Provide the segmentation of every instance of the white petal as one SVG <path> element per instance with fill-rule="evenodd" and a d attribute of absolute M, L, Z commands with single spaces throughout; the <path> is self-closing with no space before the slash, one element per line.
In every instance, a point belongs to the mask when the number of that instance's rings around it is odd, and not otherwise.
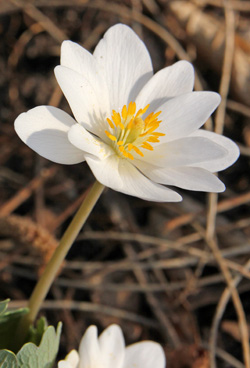
<path fill-rule="evenodd" d="M 150 341 L 146 341 L 138 343 L 128 346 L 126 349 L 125 357 L 124 368 L 165 368 L 166 364 L 165 354 L 161 346 L 157 343 Z"/>
<path fill-rule="evenodd" d="M 69 362 L 65 361 L 61 360 L 63 361 L 59 361 L 58 364 L 58 368 L 77 368 L 77 366 L 72 366 Z"/>
<path fill-rule="evenodd" d="M 32 149 L 42 156 L 54 162 L 64 164 L 75 164 L 84 161 L 84 153 L 72 145 L 68 140 L 67 133 L 71 126 L 75 124 L 75 120 L 62 110 L 51 106 L 40 106 L 30 110 L 26 113 L 22 113 L 15 121 L 15 129 L 20 138 Z"/>
<path fill-rule="evenodd" d="M 183 60 L 161 70 L 155 74 L 143 88 L 136 99 L 136 102 L 138 109 L 143 107 L 150 103 L 150 107 L 147 111 L 147 114 L 153 111 L 158 110 L 160 106 L 164 103 L 170 98 L 186 93 L 193 91 L 194 79 L 194 70 L 192 65 L 188 62 Z"/>
<path fill-rule="evenodd" d="M 140 90 L 151 77 L 153 73 L 151 59 L 147 49 L 145 45 L 133 31 L 126 25 L 119 24 L 110 28 L 105 34 L 103 39 L 98 44 L 93 54 L 96 59 L 103 74 L 106 80 L 110 94 L 110 98 L 111 108 L 116 110 L 131 101 L 134 101 Z"/>
<path fill-rule="evenodd" d="M 97 334 L 97 327 L 95 326 L 90 326 L 86 331 L 80 343 L 79 350 L 80 359 L 79 366 L 78 368 L 98 368 L 102 366 L 101 355 L 98 339 Z"/>
<path fill-rule="evenodd" d="M 58 364 L 58 368 L 77 368 L 77 366 L 79 362 L 79 356 L 76 350 L 72 350 L 66 357 L 65 360 L 59 362 Z"/>
<path fill-rule="evenodd" d="M 129 162 L 125 159 L 120 158 L 116 155 L 110 156 L 106 159 L 102 161 L 88 155 L 86 155 L 86 160 L 97 180 L 106 186 L 117 191 L 130 195 L 141 198 L 145 200 L 160 202 L 176 202 L 181 200 L 181 196 L 177 193 L 158 184 L 152 182 L 143 175 Z"/>
<path fill-rule="evenodd" d="M 99 338 L 99 342 L 100 346 L 102 361 L 102 368 L 121 368 L 123 364 L 124 360 L 125 350 L 125 344 L 123 335 L 121 329 L 118 325 L 111 325 L 103 331 Z"/>
<path fill-rule="evenodd" d="M 68 133 L 68 138 L 69 140 L 74 146 L 83 151 L 91 154 L 96 156 L 100 159 L 104 159 L 110 155 L 115 153 L 114 152 L 110 146 L 109 146 L 99 139 L 96 138 L 79 124 L 74 124 L 70 129 Z"/>
<path fill-rule="evenodd" d="M 77 351 L 75 350 L 73 350 L 67 355 L 66 360 L 66 361 L 70 363 L 73 367 L 77 367 L 77 365 L 79 362 L 79 355 Z"/>
<path fill-rule="evenodd" d="M 156 182 L 161 184 L 172 185 L 183 189 L 195 191 L 212 192 L 221 192 L 225 190 L 224 184 L 214 175 L 208 171 L 200 168 L 194 167 L 161 168 L 144 162 L 137 161 L 136 166 L 147 176 L 152 180 Z"/>
<path fill-rule="evenodd" d="M 60 86 L 68 102 L 77 121 L 90 131 L 99 136 L 102 137 L 106 134 L 104 133 L 106 125 L 105 120 L 107 112 L 103 110 L 103 106 L 105 108 L 99 101 L 92 86 L 88 80 L 76 72 L 72 70 L 62 66 L 57 66 L 55 69 L 55 75 Z"/>
<path fill-rule="evenodd" d="M 100 107 L 103 112 L 109 111 L 109 96 L 107 86 L 96 60 L 92 54 L 76 43 L 69 41 L 63 41 L 61 49 L 61 65 L 73 70 L 85 78 L 90 84 L 95 92 Z"/>
<path fill-rule="evenodd" d="M 190 137 L 204 137 L 211 140 L 212 141 L 224 148 L 227 152 L 227 154 L 223 157 L 208 161 L 204 162 L 198 164 L 198 166 L 212 172 L 218 172 L 225 169 L 230 166 L 238 159 L 239 155 L 239 149 L 237 145 L 230 139 L 224 136 L 211 132 L 210 132 L 203 130 L 198 130 L 190 135 Z"/>
<path fill-rule="evenodd" d="M 62 42 L 61 49 L 61 65 L 73 70 L 84 77 L 89 81 L 93 79 L 98 71 L 95 59 L 92 54 L 78 44 L 74 42 L 66 40 Z M 101 74 L 100 77 L 101 80 Z"/>
<path fill-rule="evenodd" d="M 222 147 L 208 139 L 203 137 L 187 137 L 173 141 L 155 146 L 154 151 L 143 150 L 144 157 L 140 158 L 141 160 L 155 165 L 156 166 L 166 167 L 189 166 L 198 166 L 200 163 L 215 159 L 224 157 L 228 152 Z"/>
<path fill-rule="evenodd" d="M 193 92 L 175 97 L 171 99 L 161 106 L 158 109 L 163 112 L 159 115 L 159 119 L 163 121 L 157 131 L 167 134 L 163 137 L 161 137 L 161 143 L 170 141 L 187 136 L 200 128 L 220 103 L 220 97 L 217 93 L 211 92 Z"/>

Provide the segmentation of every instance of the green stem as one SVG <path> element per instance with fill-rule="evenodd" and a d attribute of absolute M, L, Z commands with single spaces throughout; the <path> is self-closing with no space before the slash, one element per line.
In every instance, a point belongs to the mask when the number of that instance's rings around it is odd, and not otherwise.
<path fill-rule="evenodd" d="M 35 287 L 28 303 L 29 313 L 23 317 L 19 325 L 16 335 L 16 340 L 22 347 L 22 344 L 27 335 L 29 327 L 35 320 L 43 301 L 46 297 L 51 285 L 56 277 L 62 263 L 72 245 L 88 217 L 101 194 L 105 186 L 96 181 L 90 190 L 82 204 L 64 234 L 55 252 L 47 265 L 43 274 Z"/>

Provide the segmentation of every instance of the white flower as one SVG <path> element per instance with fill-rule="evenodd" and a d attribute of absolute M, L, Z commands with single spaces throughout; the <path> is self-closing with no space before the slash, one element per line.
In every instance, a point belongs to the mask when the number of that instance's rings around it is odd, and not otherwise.
<path fill-rule="evenodd" d="M 190 190 L 220 192 L 225 189 L 224 185 L 213 173 L 227 168 L 238 158 L 239 151 L 236 145 L 229 139 L 211 132 L 199 130 L 220 102 L 220 96 L 213 92 L 193 92 L 194 74 L 192 65 L 185 61 L 180 61 L 169 67 L 165 68 L 154 75 L 150 56 L 145 45 L 129 27 L 119 24 L 110 28 L 98 44 L 93 55 L 75 43 L 68 41 L 63 42 L 61 52 L 61 65 L 55 68 L 56 78 L 71 108 L 76 120 L 60 109 L 50 106 L 40 106 L 20 115 L 15 122 L 15 129 L 22 140 L 40 155 L 55 162 L 65 164 L 76 164 L 86 160 L 97 180 L 106 186 L 121 192 L 148 200 L 159 201 L 181 201 L 181 195 L 161 184 L 175 186 Z"/>
<path fill-rule="evenodd" d="M 152 341 L 145 341 L 133 344 L 125 348 L 124 338 L 121 329 L 118 325 L 112 325 L 105 329 L 98 339 L 96 326 L 90 326 L 86 331 L 80 343 L 79 350 L 79 355 L 74 349 L 66 358 L 66 359 L 58 363 L 58 368 L 165 368 L 166 365 L 164 352 L 162 348 L 159 344 Z"/>

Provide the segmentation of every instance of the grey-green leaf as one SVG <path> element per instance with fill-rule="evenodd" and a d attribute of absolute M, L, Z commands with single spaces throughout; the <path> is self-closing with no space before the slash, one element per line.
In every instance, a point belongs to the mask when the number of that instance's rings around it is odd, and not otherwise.
<path fill-rule="evenodd" d="M 45 317 L 41 317 L 38 321 L 36 325 L 36 327 L 31 326 L 29 332 L 28 341 L 33 343 L 38 346 L 40 343 L 43 335 L 48 326 L 47 321 Z"/>
<path fill-rule="evenodd" d="M 12 340 L 21 317 L 27 313 L 28 313 L 28 309 L 27 308 L 23 308 L 15 310 L 10 311 L 6 311 L 8 304 L 9 300 L 5 300 L 5 301 L 0 302 L 0 349 L 11 349 Z"/>
<path fill-rule="evenodd" d="M 23 346 L 17 355 L 18 364 L 18 368 L 52 368 L 54 362 L 58 351 L 61 332 L 62 324 L 58 323 L 57 332 L 53 326 L 49 326 L 44 333 L 39 347 L 32 343 L 28 343 Z"/>
<path fill-rule="evenodd" d="M 0 350 L 0 368 L 17 368 L 17 360 L 15 354 L 10 351 L 6 350 Z"/>

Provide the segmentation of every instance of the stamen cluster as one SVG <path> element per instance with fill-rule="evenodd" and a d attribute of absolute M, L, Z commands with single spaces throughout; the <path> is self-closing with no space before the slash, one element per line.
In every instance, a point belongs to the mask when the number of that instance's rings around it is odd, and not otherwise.
<path fill-rule="evenodd" d="M 132 160 L 135 158 L 131 153 L 132 149 L 143 158 L 144 155 L 141 149 L 145 149 L 153 151 L 153 146 L 149 143 L 158 143 L 161 136 L 165 136 L 166 134 L 154 131 L 159 127 L 161 121 L 158 120 L 158 117 L 162 111 L 156 113 L 152 112 L 144 119 L 142 117 L 148 109 L 150 105 L 149 104 L 143 109 L 139 109 L 136 114 L 136 102 L 130 102 L 128 106 L 124 105 L 120 114 L 114 110 L 112 112 L 113 114 L 111 118 L 106 118 L 112 133 L 105 129 L 105 133 L 112 142 L 114 148 L 119 155 Z"/>

